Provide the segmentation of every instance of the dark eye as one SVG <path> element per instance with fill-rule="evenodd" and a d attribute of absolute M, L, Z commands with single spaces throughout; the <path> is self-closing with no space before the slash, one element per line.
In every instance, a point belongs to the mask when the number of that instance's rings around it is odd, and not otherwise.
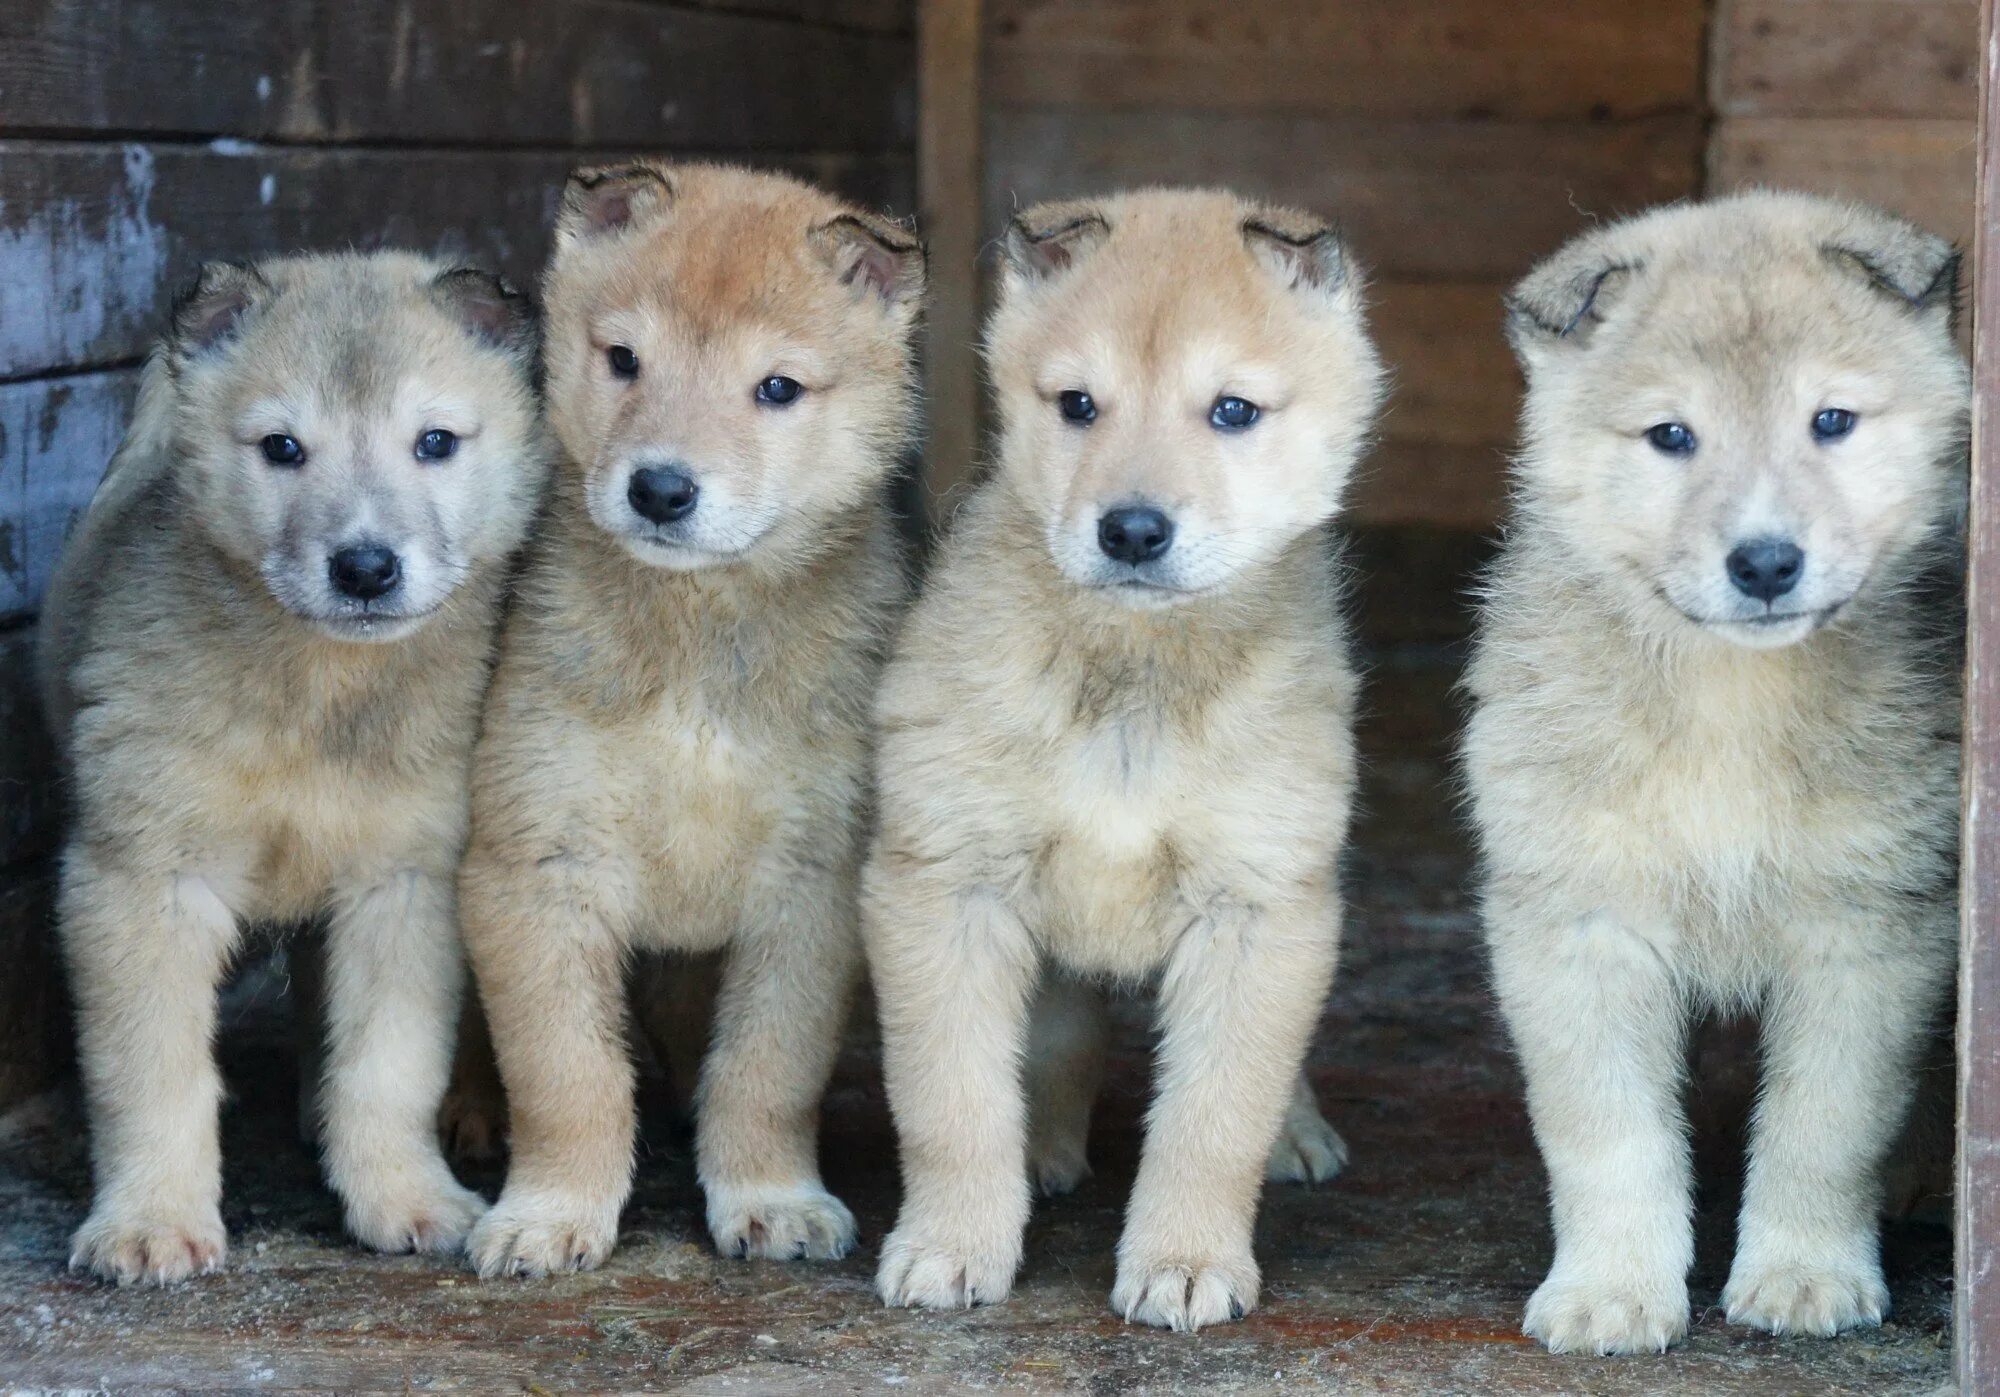
<path fill-rule="evenodd" d="M 1813 420 L 1812 429 L 1814 437 L 1821 442 L 1836 440 L 1845 437 L 1853 431 L 1858 421 L 1857 414 L 1850 410 L 1838 408 L 1829 408 L 1820 411 Z"/>
<path fill-rule="evenodd" d="M 442 460 L 454 455 L 460 439 L 452 432 L 442 429 L 429 429 L 418 437 L 415 449 L 416 457 L 426 460 Z"/>
<path fill-rule="evenodd" d="M 293 436 L 281 433 L 274 433 L 263 437 L 259 445 L 266 460 L 275 465 L 296 466 L 303 464 L 306 455 L 302 446 Z"/>
<path fill-rule="evenodd" d="M 1657 450 L 1667 455 L 1688 455 L 1694 451 L 1696 444 L 1695 436 L 1687 426 L 1678 422 L 1664 422 L 1654 426 L 1645 433 L 1646 440 Z"/>
<path fill-rule="evenodd" d="M 1225 430 L 1240 430 L 1253 424 L 1261 414 L 1258 405 L 1235 395 L 1217 398 L 1211 409 L 1209 420 L 1214 427 Z"/>
<path fill-rule="evenodd" d="M 794 402 L 802 392 L 802 387 L 796 380 L 780 375 L 772 375 L 761 381 L 757 386 L 755 393 L 756 401 L 769 405 L 784 406 Z"/>
<path fill-rule="evenodd" d="M 639 363 L 636 353 L 629 347 L 622 345 L 612 345 L 607 351 L 607 361 L 612 372 L 615 376 L 628 379 L 635 378 L 639 371 Z"/>
<path fill-rule="evenodd" d="M 1081 390 L 1065 390 L 1059 394 L 1058 403 L 1062 415 L 1067 421 L 1081 425 L 1086 425 L 1094 421 L 1098 410 L 1091 395 Z"/>

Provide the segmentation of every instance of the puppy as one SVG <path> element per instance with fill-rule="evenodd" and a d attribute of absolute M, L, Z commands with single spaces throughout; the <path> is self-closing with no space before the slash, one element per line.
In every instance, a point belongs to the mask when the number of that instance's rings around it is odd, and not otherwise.
<path fill-rule="evenodd" d="M 1957 258 L 1947 244 L 1887 215 L 1816 197 L 1761 192 L 1660 210 L 1580 237 L 1521 282 L 1510 300 L 1509 333 L 1529 377 L 1514 520 L 1489 590 L 1468 684 L 1476 704 L 1463 757 L 1484 856 L 1484 907 L 1497 991 L 1520 1056 L 1553 1195 L 1556 1259 L 1526 1311 L 1526 1329 L 1556 1351 L 1660 1350 L 1687 1330 L 1692 1180 L 1681 1094 L 1685 1029 L 1698 1008 L 1760 1013 L 1763 1063 L 1735 1259 L 1722 1300 L 1730 1321 L 1782 1333 L 1826 1334 L 1881 1320 L 1890 1303 L 1878 1259 L 1877 1170 L 1906 1110 L 1915 1055 L 1952 978 L 1957 790 L 1956 608 L 1925 582 L 1948 563 L 1964 494 L 1969 377 L 1951 335 Z"/>
<path fill-rule="evenodd" d="M 1079 1173 L 1090 1089 L 1052 1090 L 1095 1053 L 1075 978 L 1156 982 L 1161 1026 L 1157 1090 L 1111 1303 L 1129 1319 L 1187 1330 L 1243 1314 L 1260 1286 L 1250 1238 L 1265 1163 L 1298 1090 L 1301 1059 L 1334 970 L 1340 911 L 1336 873 L 1356 775 L 1350 725 L 1355 693 L 1326 531 L 1376 410 L 1384 376 L 1363 324 L 1360 278 L 1331 229 L 1305 216 L 1212 192 L 1152 191 L 1031 209 L 1012 224 L 986 350 L 1001 422 L 997 473 L 967 504 L 899 643 L 879 700 L 881 828 L 864 876 L 864 933 L 880 1006 L 887 1083 L 900 1137 L 906 1199 L 880 1265 L 879 1291 L 890 1305 L 961 1306 L 1004 1298 L 1020 1261 L 1030 1171 L 1061 1188 Z M 1040 1090 L 1032 1165 L 1021 1066 Z"/>
<path fill-rule="evenodd" d="M 816 1119 L 860 960 L 854 913 L 870 748 L 868 706 L 905 582 L 885 485 L 915 424 L 911 337 L 924 283 L 922 251 L 904 230 L 786 177 L 718 167 L 643 164 L 576 175 L 566 193 L 547 285 L 546 371 L 551 418 L 565 457 L 506 632 L 475 768 L 473 835 L 461 882 L 466 937 L 508 1097 L 512 1160 L 504 1195 L 473 1236 L 469 1254 L 482 1275 L 594 1267 L 612 1250 L 633 1164 L 634 1083 L 625 1034 L 627 965 L 640 950 L 730 951 L 697 1100 L 697 1163 L 714 1243 L 725 1256 L 837 1258 L 855 1239 L 852 1216 L 819 1182 Z"/>
<path fill-rule="evenodd" d="M 455 1249 L 483 1206 L 445 1167 L 434 1131 L 462 982 L 452 888 L 467 821 L 467 773 L 505 573 L 531 518 L 547 467 L 531 378 L 534 330 L 525 302 L 491 276 L 402 254 L 309 257 L 206 267 L 145 372 L 135 422 L 63 559 L 43 620 L 44 695 L 74 788 L 74 822 L 63 853 L 59 921 L 75 993 L 97 1181 L 94 1208 L 76 1236 L 72 1264 L 121 1281 L 175 1281 L 223 1261 L 217 1114 L 221 1085 L 211 1054 L 218 988 L 247 924 L 325 919 L 329 1057 L 319 1098 L 325 1168 L 355 1236 L 384 1251 Z"/>

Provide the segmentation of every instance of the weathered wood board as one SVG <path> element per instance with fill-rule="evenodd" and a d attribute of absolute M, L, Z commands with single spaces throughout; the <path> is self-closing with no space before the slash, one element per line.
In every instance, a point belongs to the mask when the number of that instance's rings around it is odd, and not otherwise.
<path fill-rule="evenodd" d="M 1967 246 L 1972 234 L 1972 196 L 1976 143 L 1974 122 L 1967 120 L 1901 120 L 1759 117 L 1727 120 L 1716 126 L 1710 156 L 1710 188 L 1718 191 L 1752 185 L 1769 185 L 1845 195 L 1884 206 Z"/>
<path fill-rule="evenodd" d="M 1975 0 L 1729 0 L 1717 7 L 1710 79 L 1714 109 L 1720 118 L 1768 116 L 1971 119 L 1977 107 L 1979 9 Z"/>

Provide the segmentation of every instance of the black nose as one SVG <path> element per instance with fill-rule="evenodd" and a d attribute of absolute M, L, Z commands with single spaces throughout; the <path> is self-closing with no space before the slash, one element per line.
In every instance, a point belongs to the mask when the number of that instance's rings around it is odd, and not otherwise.
<path fill-rule="evenodd" d="M 1767 603 L 1793 590 L 1803 574 L 1805 556 L 1802 550 L 1788 539 L 1760 538 L 1739 543 L 1726 557 L 1725 566 L 1731 580 L 1737 589 L 1748 596 Z"/>
<path fill-rule="evenodd" d="M 398 556 L 386 547 L 368 545 L 343 548 L 332 554 L 329 560 L 329 578 L 334 589 L 342 594 L 365 602 L 378 598 L 394 589 L 401 582 Z"/>
<path fill-rule="evenodd" d="M 1107 512 L 1099 519 L 1098 534 L 1100 548 L 1108 556 L 1123 563 L 1136 564 L 1156 559 L 1169 550 L 1174 534 L 1174 524 L 1163 512 L 1150 506 L 1125 506 Z"/>
<path fill-rule="evenodd" d="M 628 487 L 628 500 L 635 512 L 656 525 L 679 521 L 694 510 L 699 492 L 697 484 L 687 473 L 673 466 L 641 467 L 633 472 Z"/>

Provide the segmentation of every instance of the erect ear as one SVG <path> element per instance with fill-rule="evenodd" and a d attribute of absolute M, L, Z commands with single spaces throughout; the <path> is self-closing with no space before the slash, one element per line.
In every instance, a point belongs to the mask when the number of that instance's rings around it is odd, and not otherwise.
<path fill-rule="evenodd" d="M 1097 248 L 1110 234 L 1110 223 L 1097 207 L 1080 201 L 1037 205 L 1016 216 L 1008 226 L 1003 242 L 1008 282 L 1018 284 L 1036 283 L 1064 272 Z"/>
<path fill-rule="evenodd" d="M 650 220 L 672 204 L 673 186 L 664 172 L 646 163 L 579 168 L 569 176 L 555 230 L 559 241 L 568 242 L 614 234 Z"/>
<path fill-rule="evenodd" d="M 1834 265 L 1866 281 L 1869 285 L 1920 312 L 1942 313 L 1948 324 L 1956 321 L 1961 254 L 1950 242 L 1902 220 L 1871 211 L 1841 238 L 1822 246 L 1821 252 Z"/>
<path fill-rule="evenodd" d="M 169 336 L 169 363 L 177 366 L 201 357 L 233 338 L 247 314 L 271 294 L 272 288 L 254 266 L 244 263 L 218 261 L 205 264 L 177 299 L 172 312 Z"/>
<path fill-rule="evenodd" d="M 1506 298 L 1508 339 L 1523 362 L 1531 362 L 1552 351 L 1585 346 L 1643 263 L 1616 258 L 1596 237 L 1586 235 L 1558 252 L 1530 272 Z"/>
<path fill-rule="evenodd" d="M 920 300 L 927 284 L 926 250 L 911 232 L 895 222 L 872 215 L 844 213 L 813 229 L 809 236 L 814 247 L 825 257 L 841 282 L 865 290 L 896 306 Z"/>
<path fill-rule="evenodd" d="M 1347 287 L 1355 277 L 1341 240 L 1332 224 L 1289 211 L 1269 210 L 1247 217 L 1240 226 L 1247 248 L 1289 289 L 1331 295 Z"/>
<path fill-rule="evenodd" d="M 501 277 L 477 268 L 459 267 L 441 273 L 431 283 L 431 293 L 441 306 L 479 340 L 511 353 L 529 353 L 535 346 L 537 318 L 531 300 Z"/>

